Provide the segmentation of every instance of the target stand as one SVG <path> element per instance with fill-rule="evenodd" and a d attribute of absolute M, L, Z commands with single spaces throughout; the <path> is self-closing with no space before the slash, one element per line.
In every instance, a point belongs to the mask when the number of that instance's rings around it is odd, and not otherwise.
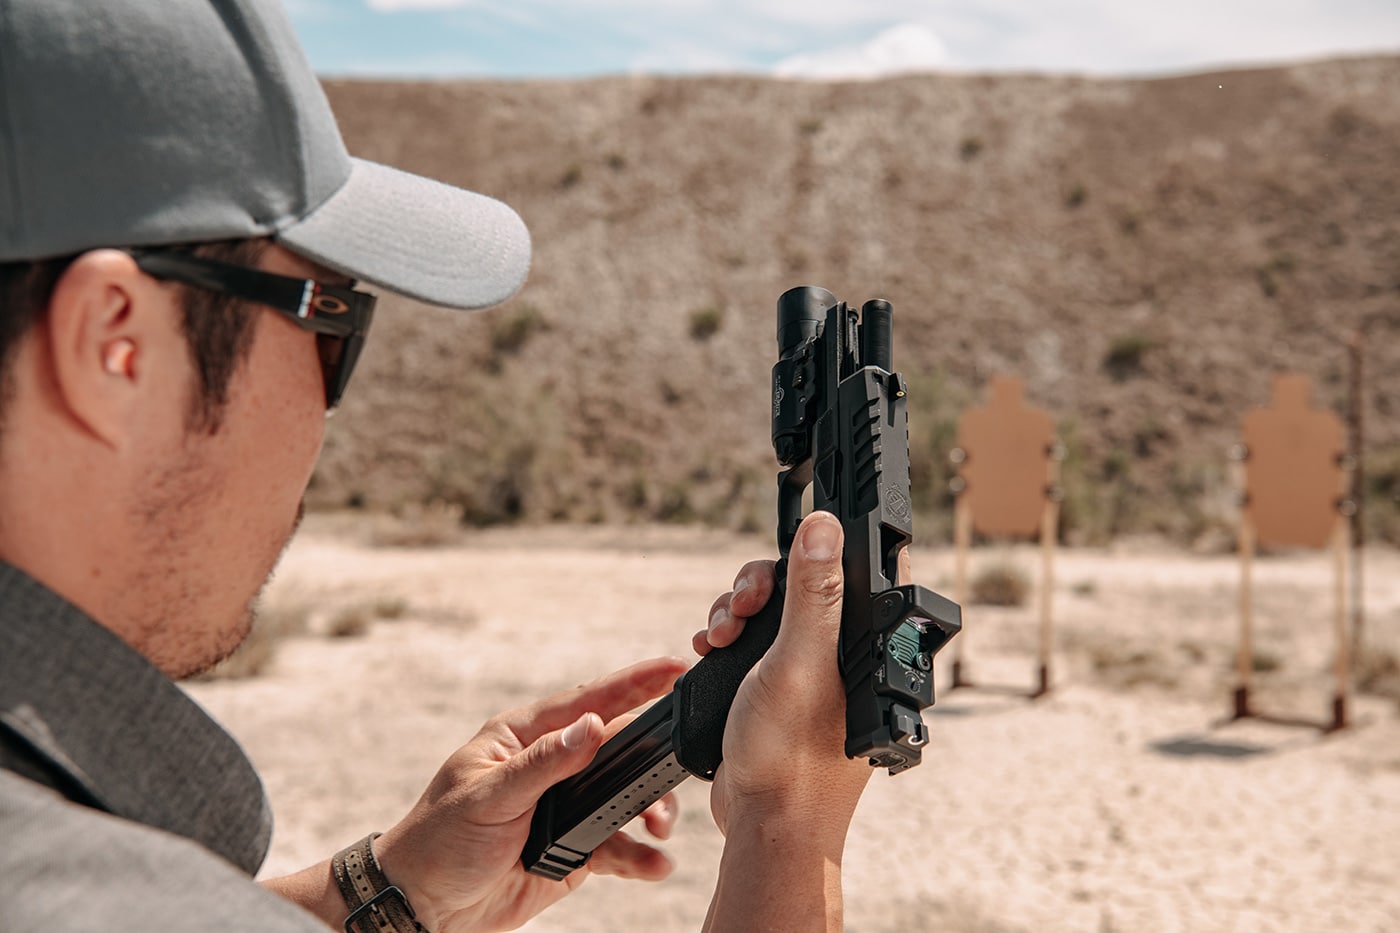
<path fill-rule="evenodd" d="M 1347 549 L 1354 503 L 1345 497 L 1347 462 L 1340 419 L 1332 412 L 1311 407 L 1308 376 L 1287 372 L 1274 377 L 1271 407 L 1251 409 L 1242 420 L 1242 443 L 1232 450 L 1232 458 L 1243 464 L 1243 489 L 1238 544 L 1242 570 L 1239 598 L 1240 634 L 1236 663 L 1233 719 L 1253 718 L 1293 724 L 1297 722 L 1260 713 L 1251 703 L 1253 664 L 1253 563 L 1259 545 L 1333 550 L 1336 648 L 1333 667 L 1334 687 L 1332 717 L 1327 732 L 1345 728 L 1348 722 L 1350 663 L 1346 621 Z"/>
<path fill-rule="evenodd" d="M 1051 683 L 1053 568 L 1059 513 L 1059 464 L 1064 452 L 1055 437 L 1053 422 L 1047 411 L 1025 405 L 1022 381 L 1013 377 L 1001 376 L 991 379 L 987 404 L 969 409 L 958 422 L 957 446 L 950 455 L 959 473 L 952 483 L 955 494 L 956 595 L 966 617 L 969 602 L 968 561 L 974 532 L 992 536 L 1041 540 L 1042 568 L 1040 583 L 1040 625 L 1037 652 L 1037 685 L 1028 696 L 1038 699 L 1049 692 Z M 994 689 L 974 682 L 969 675 L 967 660 L 968 632 L 967 627 L 954 643 L 951 689 L 976 687 Z"/>

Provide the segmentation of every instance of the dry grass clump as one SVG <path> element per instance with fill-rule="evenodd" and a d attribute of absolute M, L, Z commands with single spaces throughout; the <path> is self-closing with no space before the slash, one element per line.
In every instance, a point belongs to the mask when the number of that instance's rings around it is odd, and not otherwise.
<path fill-rule="evenodd" d="M 266 605 L 260 602 L 256 608 L 254 623 L 246 639 L 230 656 L 208 670 L 195 675 L 194 680 L 244 679 L 258 676 L 266 672 L 275 657 L 278 645 L 285 639 L 305 634 L 309 629 L 311 610 L 308 604 L 297 601 L 283 604 Z"/>
<path fill-rule="evenodd" d="M 402 618 L 407 612 L 410 605 L 407 600 L 401 597 L 393 596 L 380 596 L 373 601 L 372 608 L 373 614 L 377 619 L 394 620 Z"/>
<path fill-rule="evenodd" d="M 439 502 L 426 504 L 409 504 L 397 515 L 384 517 L 373 524 L 369 532 L 369 545 L 378 548 L 433 548 L 450 546 L 461 543 L 463 536 L 463 513 L 460 506 Z"/>
<path fill-rule="evenodd" d="M 339 610 L 330 617 L 326 624 L 325 631 L 328 636 L 334 638 L 344 638 L 359 637 L 367 634 L 374 620 L 369 607 L 361 605 L 355 605 Z"/>
<path fill-rule="evenodd" d="M 228 658 L 208 670 L 193 676 L 198 680 L 231 680 L 252 678 L 268 672 L 282 643 L 289 639 L 308 635 L 335 638 L 359 637 L 367 634 L 375 621 L 400 619 L 406 615 L 410 607 L 408 601 L 401 597 L 382 594 L 331 610 L 329 614 L 313 611 L 309 600 L 301 599 L 275 603 L 259 603 L 254 623 L 247 638 Z"/>
<path fill-rule="evenodd" d="M 1353 670 L 1356 688 L 1360 693 L 1392 699 L 1400 706 L 1400 652 L 1390 648 L 1372 646 L 1362 648 L 1355 657 Z"/>
<path fill-rule="evenodd" d="M 1114 689 L 1126 690 L 1147 687 L 1169 689 L 1179 686 L 1181 665 L 1162 648 L 1127 644 L 1115 641 L 1105 641 L 1089 647 L 1087 657 L 1095 679 Z"/>
<path fill-rule="evenodd" d="M 709 306 L 692 311 L 689 316 L 689 332 L 692 339 L 703 342 L 711 338 L 719 331 L 724 319 L 724 312 L 722 308 Z"/>
<path fill-rule="evenodd" d="M 1145 689 L 1170 690 L 1197 690 L 1201 685 L 1200 678 L 1209 665 L 1214 651 L 1208 646 L 1186 638 L 1173 643 L 1118 638 L 1108 631 L 1066 628 L 1060 637 L 1060 648 L 1077 662 L 1076 666 L 1094 683 L 1118 691 Z"/>
<path fill-rule="evenodd" d="M 325 634 L 333 638 L 359 637 L 367 634 L 373 623 L 379 620 L 392 620 L 402 618 L 408 609 L 407 601 L 399 597 L 381 596 L 367 602 L 357 603 L 340 609 L 331 615 L 325 626 Z"/>
<path fill-rule="evenodd" d="M 1025 604 L 1030 590 L 1029 576 L 1023 569 L 1009 562 L 1000 561 L 987 566 L 972 579 L 970 598 L 974 604 L 998 606 L 1021 606 Z"/>

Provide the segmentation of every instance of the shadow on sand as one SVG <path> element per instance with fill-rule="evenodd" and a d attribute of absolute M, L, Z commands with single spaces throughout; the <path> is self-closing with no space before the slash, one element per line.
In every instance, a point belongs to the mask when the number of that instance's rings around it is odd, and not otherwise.
<path fill-rule="evenodd" d="M 1273 752 L 1275 749 L 1251 743 L 1222 741 L 1205 737 L 1188 735 L 1153 742 L 1149 747 L 1157 753 L 1177 757 L 1210 757 L 1234 759 L 1246 758 Z"/>

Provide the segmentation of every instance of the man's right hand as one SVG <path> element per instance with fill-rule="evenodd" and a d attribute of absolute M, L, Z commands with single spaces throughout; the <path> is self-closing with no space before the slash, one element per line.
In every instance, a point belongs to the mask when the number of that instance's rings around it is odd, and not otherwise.
<path fill-rule="evenodd" d="M 804 519 L 789 557 L 785 606 L 776 642 L 744 679 L 731 709 L 723 741 L 724 760 L 717 771 L 711 796 L 712 814 L 727 840 L 707 926 L 714 930 L 782 929 L 786 930 L 841 929 L 840 863 L 850 820 L 872 770 L 865 760 L 850 761 L 845 755 L 845 693 L 836 658 L 843 590 L 841 559 L 842 528 L 829 513 L 817 512 Z M 724 605 L 734 620 L 733 637 L 737 636 L 746 602 L 735 608 L 736 593 Z M 761 566 L 749 565 L 744 571 L 761 574 Z M 758 594 L 762 582 L 743 588 Z"/>

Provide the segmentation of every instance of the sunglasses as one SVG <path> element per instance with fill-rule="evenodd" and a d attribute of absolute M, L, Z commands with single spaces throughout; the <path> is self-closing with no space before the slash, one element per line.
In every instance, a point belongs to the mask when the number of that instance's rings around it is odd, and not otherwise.
<path fill-rule="evenodd" d="M 303 329 L 315 333 L 324 381 L 327 412 L 333 411 L 339 403 L 364 344 L 373 315 L 376 296 L 347 287 L 327 285 L 314 280 L 285 276 L 207 259 L 177 250 L 153 249 L 128 249 L 140 270 L 157 279 L 174 281 L 260 304 L 278 312 Z"/>

